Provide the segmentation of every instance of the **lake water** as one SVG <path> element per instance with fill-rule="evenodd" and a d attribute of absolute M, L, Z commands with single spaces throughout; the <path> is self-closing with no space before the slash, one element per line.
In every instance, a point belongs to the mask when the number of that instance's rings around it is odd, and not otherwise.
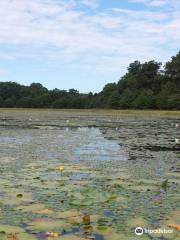
<path fill-rule="evenodd" d="M 50 113 L 45 111 L 39 113 L 35 111 L 7 111 L 0 115 L 0 240 L 13 239 L 13 234 L 18 233 L 18 240 L 52 239 L 81 240 L 89 239 L 104 240 L 140 239 L 134 232 L 135 227 L 139 226 L 150 229 L 162 228 L 173 229 L 173 233 L 160 235 L 144 234 L 141 239 L 179 239 L 177 228 L 180 221 L 179 216 L 179 188 L 180 178 L 178 160 L 179 156 L 178 145 L 171 139 L 179 137 L 179 129 L 174 126 L 180 120 L 176 117 L 160 117 L 117 116 L 106 114 L 95 114 L 72 112 L 72 111 L 64 113 L 55 111 Z M 48 232 L 55 234 L 56 238 L 48 236 Z"/>

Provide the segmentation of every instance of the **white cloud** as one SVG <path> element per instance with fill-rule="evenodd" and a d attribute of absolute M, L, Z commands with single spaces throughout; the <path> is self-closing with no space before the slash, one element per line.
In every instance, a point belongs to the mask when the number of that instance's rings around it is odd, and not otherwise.
<path fill-rule="evenodd" d="M 99 0 L 80 0 L 80 4 L 84 5 L 91 8 L 97 8 L 99 5 Z"/>
<path fill-rule="evenodd" d="M 97 71 L 119 71 L 121 65 L 125 66 L 130 62 L 136 59 L 144 60 L 154 58 L 158 60 L 166 60 L 169 55 L 167 48 L 175 48 L 179 46 L 180 34 L 180 12 L 177 7 L 176 11 L 169 9 L 169 11 L 161 9 L 161 11 L 120 9 L 120 8 L 106 10 L 101 8 L 87 15 L 85 10 L 78 8 L 79 4 L 83 4 L 89 7 L 97 7 L 98 1 L 82 0 L 57 0 L 8 0 L 0 2 L 0 58 L 25 58 L 57 60 L 67 63 L 74 64 L 77 60 L 84 68 L 89 67 L 96 68 Z M 135 2 L 147 3 L 150 5 L 162 6 L 166 3 L 169 4 L 169 0 L 132 0 Z"/>
<path fill-rule="evenodd" d="M 149 5 L 155 7 L 159 7 L 164 6 L 168 3 L 166 1 L 162 0 L 154 0 L 150 2 L 149 1 Z"/>
<path fill-rule="evenodd" d="M 179 8 L 180 6 L 180 1 L 178 0 L 128 0 L 133 3 L 138 3 L 146 5 L 152 7 L 163 7 L 167 6 L 165 7 Z"/>

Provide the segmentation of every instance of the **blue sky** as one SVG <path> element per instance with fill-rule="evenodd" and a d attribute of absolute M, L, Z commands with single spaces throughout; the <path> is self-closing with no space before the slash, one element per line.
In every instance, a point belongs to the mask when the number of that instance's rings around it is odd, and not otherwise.
<path fill-rule="evenodd" d="M 144 61 L 153 59 L 164 62 L 168 60 L 180 50 L 179 46 L 180 38 L 180 0 L 30 0 L 5 0 L 0 2 L 0 81 L 15 81 L 22 84 L 28 85 L 33 82 L 39 82 L 51 89 L 55 88 L 64 89 L 75 88 L 82 92 L 87 92 L 91 91 L 96 92 L 100 91 L 106 83 L 117 81 L 126 71 L 128 64 L 136 60 Z"/>

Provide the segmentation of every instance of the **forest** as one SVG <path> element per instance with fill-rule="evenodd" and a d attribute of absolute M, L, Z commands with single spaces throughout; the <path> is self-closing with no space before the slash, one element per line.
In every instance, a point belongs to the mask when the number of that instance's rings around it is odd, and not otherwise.
<path fill-rule="evenodd" d="M 127 73 L 116 83 L 110 83 L 104 86 L 103 90 L 98 93 L 93 93 L 91 92 L 87 94 L 81 93 L 74 89 L 64 90 L 57 89 L 49 90 L 39 83 L 33 83 L 29 86 L 25 86 L 14 82 L 0 82 L 0 108 L 34 108 L 81 109 L 97 108 L 116 109 L 165 109 L 180 110 L 180 52 L 163 66 L 162 63 L 154 61 L 154 60 L 143 63 L 135 61 L 128 66 Z"/>

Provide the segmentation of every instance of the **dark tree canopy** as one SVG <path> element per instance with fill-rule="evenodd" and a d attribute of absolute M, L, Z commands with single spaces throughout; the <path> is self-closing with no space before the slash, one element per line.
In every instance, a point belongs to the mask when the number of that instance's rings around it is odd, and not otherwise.
<path fill-rule="evenodd" d="M 134 109 L 175 109 L 180 110 L 180 51 L 177 55 L 172 57 L 170 61 L 165 64 L 164 69 L 161 68 L 162 64 L 155 61 L 150 61 L 143 63 L 136 61 L 130 64 L 125 75 L 116 83 L 112 83 L 106 84 L 102 91 L 94 94 L 91 92 L 87 94 L 80 93 L 75 89 L 69 89 L 69 91 L 56 89 L 49 90 L 39 83 L 33 83 L 29 86 L 24 86 L 14 82 L 0 82 L 0 107 L 36 108 L 76 108 L 74 109 L 82 108 L 102 108 L 125 109 L 131 108 Z"/>

